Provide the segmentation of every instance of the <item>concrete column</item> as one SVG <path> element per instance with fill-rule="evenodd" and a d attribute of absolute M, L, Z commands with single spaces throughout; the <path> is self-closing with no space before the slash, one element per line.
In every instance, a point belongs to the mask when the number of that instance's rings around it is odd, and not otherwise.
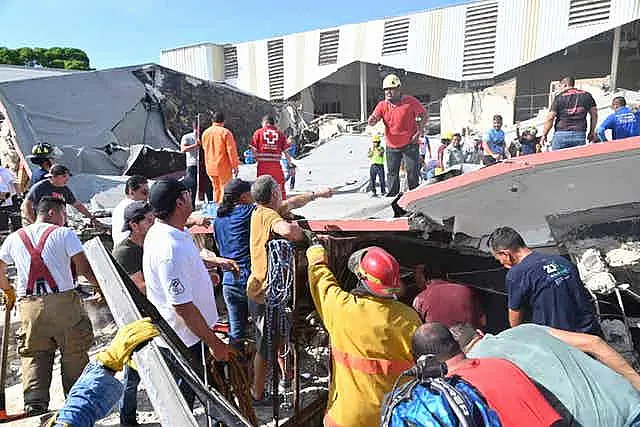
<path fill-rule="evenodd" d="M 360 105 L 361 121 L 366 121 L 368 117 L 367 104 L 367 63 L 363 62 L 360 62 Z"/>
<path fill-rule="evenodd" d="M 619 55 L 620 51 L 621 33 L 621 26 L 614 28 L 614 33 L 612 49 L 612 54 L 611 67 L 610 78 L 611 90 L 613 91 L 617 88 L 618 70 Z"/>

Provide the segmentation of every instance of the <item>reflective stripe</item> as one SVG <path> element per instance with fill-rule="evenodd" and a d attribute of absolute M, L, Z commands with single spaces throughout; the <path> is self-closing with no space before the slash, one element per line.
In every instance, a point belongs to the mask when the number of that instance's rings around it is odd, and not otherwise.
<path fill-rule="evenodd" d="M 256 153 L 256 154 L 255 158 L 260 161 L 260 160 L 264 161 L 266 160 L 277 161 L 279 162 L 281 158 L 281 154 L 261 153 Z"/>
<path fill-rule="evenodd" d="M 398 375 L 412 367 L 414 363 L 404 360 L 369 359 L 343 352 L 332 346 L 331 351 L 335 362 L 347 368 L 368 374 L 375 375 Z"/>

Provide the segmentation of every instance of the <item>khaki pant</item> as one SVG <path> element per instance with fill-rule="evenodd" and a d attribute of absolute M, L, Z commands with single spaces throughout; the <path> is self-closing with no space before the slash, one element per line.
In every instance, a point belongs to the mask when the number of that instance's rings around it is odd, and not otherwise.
<path fill-rule="evenodd" d="M 61 370 L 63 389 L 66 396 L 88 362 L 88 350 L 92 345 L 94 337 L 91 323 L 78 295 L 74 290 L 38 297 L 27 297 L 20 300 L 19 311 L 22 323 L 17 335 L 18 352 L 21 357 L 23 390 L 25 406 L 48 408 L 50 388 L 54 358 L 56 349 L 60 349 L 61 357 Z"/>

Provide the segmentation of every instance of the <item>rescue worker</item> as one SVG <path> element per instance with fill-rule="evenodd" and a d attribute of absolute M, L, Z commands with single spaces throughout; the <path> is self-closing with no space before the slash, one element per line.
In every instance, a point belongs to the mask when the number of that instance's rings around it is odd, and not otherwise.
<path fill-rule="evenodd" d="M 21 358 L 24 399 L 24 411 L 31 416 L 48 412 L 49 392 L 56 349 L 60 349 L 62 383 L 65 396 L 82 372 L 89 360 L 87 352 L 93 342 L 92 326 L 76 290 L 71 268 L 71 263 L 94 285 L 98 285 L 92 270 L 84 254 L 82 244 L 72 229 L 63 226 L 66 221 L 65 202 L 57 198 L 45 197 L 39 202 L 36 222 L 9 235 L 0 248 L 0 287 L 7 297 L 7 309 L 11 311 L 17 296 L 19 303 L 19 315 L 22 323 L 17 335 L 17 348 Z M 8 264 L 15 264 L 17 271 L 16 289 L 10 286 L 7 274 Z"/>
<path fill-rule="evenodd" d="M 148 298 L 186 346 L 192 359 L 194 370 L 199 377 L 204 378 L 203 355 L 209 350 L 216 360 L 228 360 L 232 351 L 229 346 L 220 340 L 212 330 L 218 319 L 218 313 L 211 278 L 190 233 L 185 231 L 186 223 L 192 212 L 192 207 L 189 191 L 182 182 L 170 178 L 155 181 L 151 188 L 149 198 L 156 220 L 147 233 L 143 246 L 143 274 Z M 189 408 L 193 408 L 196 395 L 187 382 L 180 378 L 175 378 Z M 165 359 L 178 363 L 164 343 L 159 348 Z M 230 262 L 220 266 L 228 270 L 234 263 Z"/>
<path fill-rule="evenodd" d="M 376 188 L 376 176 L 380 180 L 381 195 L 386 193 L 384 161 L 384 147 L 381 146 L 381 139 L 379 135 L 375 134 L 372 139 L 373 146 L 369 148 L 368 155 L 370 163 L 370 188 L 372 197 L 377 197 Z"/>
<path fill-rule="evenodd" d="M 612 133 L 612 140 L 616 140 L 640 135 L 640 113 L 631 111 L 627 106 L 625 97 L 620 96 L 614 98 L 612 101 L 613 114 L 609 115 L 597 129 L 597 134 L 600 141 L 607 141 L 605 130 L 610 129 Z"/>
<path fill-rule="evenodd" d="M 114 247 L 127 238 L 130 234 L 130 230 L 124 227 L 126 223 L 124 214 L 127 207 L 137 201 L 147 202 L 149 191 L 148 181 L 144 176 L 138 175 L 133 175 L 126 180 L 125 189 L 125 193 L 126 197 L 118 203 L 112 211 L 112 238 Z"/>
<path fill-rule="evenodd" d="M 555 97 L 545 121 L 540 142 L 542 146 L 546 146 L 547 136 L 553 126 L 554 132 L 552 143 L 552 151 L 584 145 L 586 140 L 593 142 L 595 138 L 596 125 L 598 118 L 598 111 L 596 103 L 593 97 L 589 92 L 575 88 L 575 77 L 566 77 L 561 80 L 560 85 L 561 92 Z M 587 126 L 587 114 L 590 118 L 589 128 Z"/>
<path fill-rule="evenodd" d="M 267 289 L 266 283 L 268 263 L 268 256 L 266 248 L 267 242 L 274 236 L 294 241 L 304 241 L 306 237 L 298 223 L 286 221 L 282 216 L 288 216 L 291 210 L 301 207 L 319 197 L 328 198 L 332 196 L 332 192 L 329 188 L 318 192 L 312 192 L 292 197 L 285 201 L 282 200 L 281 186 L 271 175 L 262 175 L 251 185 L 251 195 L 256 202 L 256 206 L 251 213 L 249 243 L 251 272 L 247 281 L 247 292 L 249 311 L 256 330 L 256 354 L 254 360 L 254 377 L 251 393 L 256 404 L 269 403 L 264 400 L 264 388 L 267 370 L 267 338 L 265 328 L 265 311 L 264 296 Z M 283 391 L 287 386 L 283 359 L 279 358 L 282 376 L 279 386 L 279 390 Z M 239 244 L 247 237 L 238 236 Z"/>
<path fill-rule="evenodd" d="M 517 231 L 509 227 L 499 227 L 489 236 L 488 243 L 494 256 L 508 271 L 505 279 L 508 296 L 508 315 L 510 326 L 515 327 L 523 323 L 530 317 L 530 322 L 569 331 L 587 333 L 601 336 L 602 334 L 594 306 L 575 266 L 563 256 L 539 252 L 531 250 Z"/>
<path fill-rule="evenodd" d="M 275 117 L 268 115 L 262 119 L 262 127 L 254 132 L 250 146 L 251 149 L 257 162 L 257 177 L 265 175 L 271 175 L 281 187 L 282 200 L 286 199 L 285 178 L 280 162 L 283 155 L 286 159 L 290 169 L 295 169 L 296 167 L 289 152 L 289 143 L 284 135 L 275 125 Z"/>
<path fill-rule="evenodd" d="M 423 132 L 428 120 L 428 112 L 425 108 L 414 96 L 400 94 L 401 80 L 394 74 L 388 74 L 383 81 L 383 89 L 385 93 L 385 99 L 379 102 L 368 120 L 369 126 L 375 126 L 381 119 L 385 126 L 385 131 L 387 155 L 387 166 L 389 186 L 389 192 L 386 196 L 395 197 L 400 191 L 400 165 L 403 160 L 407 171 L 407 179 L 409 190 L 416 188 L 419 184 L 419 137 Z"/>
<path fill-rule="evenodd" d="M 146 295 L 146 286 L 143 273 L 143 245 L 147 233 L 154 222 L 154 217 L 151 206 L 145 201 L 134 201 L 125 208 L 123 215 L 124 223 L 121 230 L 128 232 L 128 237 L 114 247 L 113 252 L 114 258 L 134 283 L 143 295 Z M 120 404 L 120 425 L 137 425 L 136 415 L 137 409 L 137 392 L 140 378 L 136 370 L 127 366 L 124 373 L 124 380 L 125 388 L 123 397 Z"/>
<path fill-rule="evenodd" d="M 123 390 L 123 384 L 115 378 L 115 373 L 121 371 L 130 360 L 133 352 L 138 350 L 154 337 L 159 335 L 159 331 L 152 323 L 150 318 L 144 318 L 128 324 L 119 329 L 109 346 L 96 355 L 96 360 L 89 363 L 80 377 L 72 387 L 62 408 L 46 423 L 46 427 L 86 427 L 93 426 L 97 420 L 105 417 L 121 397 Z"/>
<path fill-rule="evenodd" d="M 206 170 L 212 184 L 214 201 L 219 204 L 222 202 L 224 186 L 233 178 L 237 176 L 238 172 L 239 163 L 235 138 L 230 130 L 224 127 L 225 118 L 223 112 L 216 112 L 213 116 L 212 125 L 202 133 L 202 147 L 204 151 Z"/>
<path fill-rule="evenodd" d="M 63 165 L 58 164 L 52 166 L 49 172 L 46 176 L 46 179 L 31 187 L 21 206 L 21 213 L 23 220 L 23 225 L 27 225 L 34 222 L 36 215 L 36 208 L 43 197 L 48 196 L 58 198 L 71 205 L 84 216 L 89 219 L 94 226 L 101 226 L 100 223 L 79 200 L 77 200 L 71 189 L 67 186 L 71 173 L 67 167 Z"/>
<path fill-rule="evenodd" d="M 47 143 L 39 143 L 33 146 L 31 155 L 29 157 L 30 161 L 35 165 L 40 166 L 32 173 L 30 186 L 32 186 L 45 179 L 46 174 L 48 174 L 53 162 L 53 147 Z"/>
<path fill-rule="evenodd" d="M 359 279 L 358 287 L 351 293 L 343 291 L 329 267 L 325 249 L 320 245 L 314 245 L 307 250 L 309 285 L 314 304 L 330 336 L 333 372 L 329 395 L 329 402 L 324 422 L 325 426 L 367 427 L 379 425 L 381 406 L 385 394 L 390 392 L 397 377 L 412 366 L 411 340 L 414 332 L 421 324 L 417 312 L 395 299 L 401 290 L 400 267 L 396 259 L 382 248 L 370 247 L 354 252 L 349 259 L 348 267 Z"/>

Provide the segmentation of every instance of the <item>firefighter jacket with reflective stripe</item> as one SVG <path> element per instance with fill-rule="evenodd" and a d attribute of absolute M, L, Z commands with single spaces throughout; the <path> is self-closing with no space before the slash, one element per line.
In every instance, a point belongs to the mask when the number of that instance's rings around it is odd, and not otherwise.
<path fill-rule="evenodd" d="M 418 314 L 411 308 L 397 301 L 354 295 L 341 289 L 333 274 L 325 264 L 316 264 L 309 267 L 309 281 L 312 298 L 330 336 L 333 370 L 325 426 L 369 427 L 379 425 L 382 400 L 385 394 L 390 392 L 395 381 L 402 372 L 413 366 L 411 351 L 411 341 L 413 333 L 420 325 Z"/>

